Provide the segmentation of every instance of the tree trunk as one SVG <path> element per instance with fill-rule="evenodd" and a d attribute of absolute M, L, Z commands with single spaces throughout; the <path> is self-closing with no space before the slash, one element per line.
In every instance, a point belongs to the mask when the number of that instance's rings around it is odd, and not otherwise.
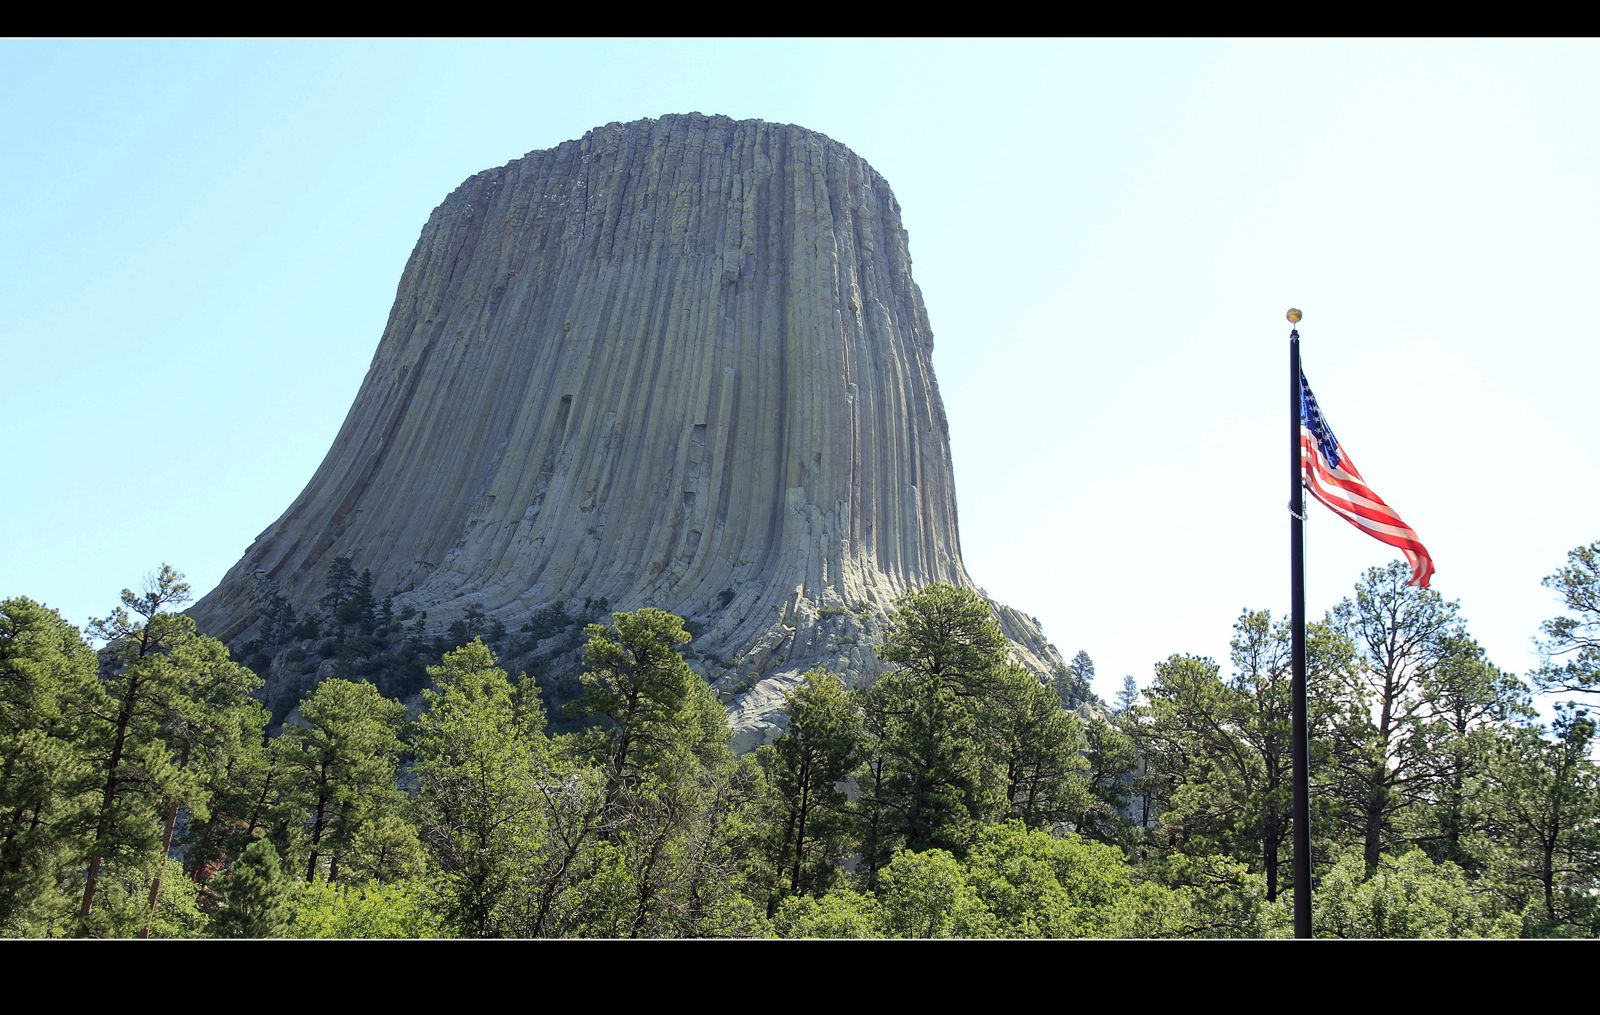
<path fill-rule="evenodd" d="M 650 904 L 653 900 L 658 886 L 651 877 L 669 833 L 672 821 L 664 820 L 651 846 L 649 856 L 640 874 L 640 889 L 636 911 L 630 927 L 629 939 L 637 939 L 644 927 Z"/>
<path fill-rule="evenodd" d="M 325 789 L 319 792 L 315 813 L 310 853 L 307 866 L 306 880 L 309 884 L 314 878 L 319 858 L 319 847 L 324 828 L 327 799 L 327 793 Z"/>
<path fill-rule="evenodd" d="M 130 683 L 118 716 L 112 752 L 108 761 L 107 777 L 103 791 L 102 803 L 88 866 L 85 875 L 85 889 L 79 912 L 79 934 L 88 935 L 89 918 L 101 868 L 103 852 L 110 834 L 120 777 L 120 763 L 125 749 L 127 736 L 137 702 L 138 676 L 130 676 Z"/>
<path fill-rule="evenodd" d="M 1278 871 L 1281 834 L 1277 827 L 1277 823 L 1275 819 L 1268 822 L 1267 833 L 1263 836 L 1264 864 L 1268 901 L 1276 901 L 1278 894 Z"/>
<path fill-rule="evenodd" d="M 775 916 L 781 900 L 784 896 L 781 887 L 782 872 L 789 866 L 790 845 L 794 840 L 794 831 L 797 824 L 796 809 L 792 805 L 786 817 L 784 829 L 776 864 L 779 874 L 775 893 L 768 898 L 767 915 L 769 919 Z"/>
<path fill-rule="evenodd" d="M 791 880 L 792 894 L 799 895 L 803 892 L 802 878 L 806 824 L 809 810 L 810 771 L 808 764 L 803 777 L 797 827 L 794 845 L 794 860 Z"/>
<path fill-rule="evenodd" d="M 883 821 L 881 796 L 884 766 L 882 759 L 868 764 L 872 775 L 871 804 L 862 837 L 863 857 L 867 866 L 865 888 L 868 893 L 875 892 L 878 886 L 878 876 Z M 868 799 L 863 795 L 863 804 Z"/>
<path fill-rule="evenodd" d="M 1367 800 L 1364 828 L 1364 858 L 1366 871 L 1369 875 L 1377 869 L 1379 862 L 1383 824 L 1382 820 L 1385 800 L 1385 792 L 1381 784 L 1376 784 Z M 1381 773 L 1375 775 L 1374 779 L 1381 778 Z"/>
<path fill-rule="evenodd" d="M 170 853 L 180 806 L 179 801 L 175 799 L 170 803 L 165 823 L 162 842 L 161 863 L 153 877 L 149 893 L 146 920 L 138 936 L 142 939 L 148 939 L 152 922 L 157 908 L 164 870 L 164 863 Z M 182 751 L 178 767 L 180 772 L 187 768 L 191 753 L 191 745 L 187 742 Z"/>
<path fill-rule="evenodd" d="M 543 934 L 546 920 L 557 891 L 565 879 L 567 870 L 581 848 L 598 816 L 598 812 L 591 810 L 585 814 L 584 819 L 577 832 L 567 843 L 567 848 L 554 874 L 543 889 L 531 936 L 538 937 Z"/>

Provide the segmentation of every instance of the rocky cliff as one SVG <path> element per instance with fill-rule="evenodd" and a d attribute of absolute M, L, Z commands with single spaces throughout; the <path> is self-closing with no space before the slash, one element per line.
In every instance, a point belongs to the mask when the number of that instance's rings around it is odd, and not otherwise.
<path fill-rule="evenodd" d="M 794 126 L 691 114 L 608 126 L 470 178 L 434 210 L 408 263 L 376 354 L 340 432 L 308 486 L 193 612 L 204 630 L 236 641 L 255 624 L 255 575 L 266 577 L 300 610 L 314 606 L 334 556 L 371 570 L 376 588 L 443 627 L 475 606 L 514 629 L 539 608 L 605 598 L 614 610 L 654 605 L 695 621 L 694 664 L 725 693 L 743 747 L 770 735 L 783 691 L 812 664 L 870 676 L 886 610 L 903 591 L 937 581 L 972 585 L 961 561 L 947 424 L 931 365 L 932 331 L 911 268 L 907 235 L 888 183 L 853 152 L 823 135 Z M 1030 618 L 995 606 L 1020 660 L 1041 673 L 1062 661 Z"/>

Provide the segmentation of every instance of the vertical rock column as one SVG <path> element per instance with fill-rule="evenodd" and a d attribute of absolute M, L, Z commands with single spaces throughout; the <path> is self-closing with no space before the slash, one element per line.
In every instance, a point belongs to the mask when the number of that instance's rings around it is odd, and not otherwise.
<path fill-rule="evenodd" d="M 702 668 L 782 679 L 819 660 L 873 666 L 870 650 L 840 651 L 818 629 L 821 616 L 859 618 L 870 643 L 876 618 L 903 591 L 937 581 L 971 585 L 960 558 L 947 425 L 931 365 L 932 332 L 914 280 L 898 205 L 885 181 L 847 147 L 801 127 L 690 114 L 600 127 L 581 138 L 471 177 L 433 212 L 406 267 L 376 355 L 333 446 L 305 489 L 193 612 L 207 631 L 238 639 L 253 625 L 253 575 L 269 577 L 299 610 L 316 603 L 329 562 L 341 555 L 372 571 L 376 588 L 444 625 L 476 606 L 515 629 L 534 609 L 603 598 L 620 610 L 650 604 L 697 620 Z M 1060 661 L 1026 617 L 1002 611 L 1021 656 L 1038 669 Z"/>

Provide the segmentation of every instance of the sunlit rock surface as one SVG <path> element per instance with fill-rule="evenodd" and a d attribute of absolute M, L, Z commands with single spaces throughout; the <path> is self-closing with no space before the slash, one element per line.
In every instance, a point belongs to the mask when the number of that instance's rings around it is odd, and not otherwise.
<path fill-rule="evenodd" d="M 302 611 L 315 607 L 330 560 L 345 555 L 372 572 L 378 594 L 427 612 L 429 628 L 441 629 L 475 605 L 514 631 L 535 609 L 605 598 L 614 610 L 654 605 L 695 621 L 691 661 L 727 699 L 741 748 L 775 735 L 783 692 L 813 664 L 871 679 L 886 611 L 902 592 L 937 581 L 973 585 L 961 561 L 947 424 L 931 364 L 932 330 L 911 270 L 907 235 L 889 184 L 843 144 L 795 126 L 691 114 L 607 126 L 470 178 L 434 210 L 408 263 L 372 364 L 334 444 L 305 489 L 193 612 L 204 630 L 234 640 L 250 633 L 258 572 Z M 995 606 L 1020 661 L 1042 674 L 1062 661 L 1030 617 Z"/>

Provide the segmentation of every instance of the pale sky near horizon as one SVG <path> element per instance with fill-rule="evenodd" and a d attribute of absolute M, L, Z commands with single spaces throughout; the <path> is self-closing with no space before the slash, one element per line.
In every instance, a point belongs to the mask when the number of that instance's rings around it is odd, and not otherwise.
<path fill-rule="evenodd" d="M 572 40 L 0 41 L 0 323 L 10 480 L 0 504 L 0 596 L 31 595 L 81 625 L 164 561 L 181 568 L 202 595 L 301 491 L 332 441 L 375 350 L 404 264 L 430 211 L 467 176 L 611 123 L 692 110 L 802 124 L 853 148 L 891 183 L 935 334 L 934 361 L 950 424 L 967 570 L 993 596 L 1038 618 L 1063 655 L 1091 654 L 1104 698 L 1175 651 L 1225 658 L 1232 625 L 1242 608 L 1287 609 L 1285 308 L 1301 306 L 1305 369 L 1330 424 L 1374 488 L 1417 530 L 1438 564 L 1435 582 L 1500 667 L 1527 673 L 1539 624 L 1561 608 L 1541 582 L 1573 547 L 1600 539 L 1600 435 L 1591 400 L 1600 355 L 1586 298 L 1599 274 L 1600 44 L 1592 40 Z M 1308 607 L 1316 618 L 1392 552 L 1313 505 L 1308 534 Z"/>

